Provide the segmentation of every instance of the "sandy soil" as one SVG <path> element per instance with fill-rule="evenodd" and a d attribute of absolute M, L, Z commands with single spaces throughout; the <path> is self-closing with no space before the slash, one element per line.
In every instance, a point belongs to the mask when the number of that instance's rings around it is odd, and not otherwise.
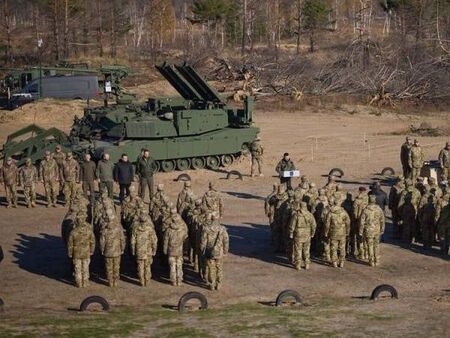
<path fill-rule="evenodd" d="M 442 296 L 450 287 L 450 267 L 448 258 L 441 257 L 436 248 L 429 252 L 423 251 L 419 245 L 407 250 L 393 240 L 389 223 L 385 241 L 381 246 L 382 266 L 374 269 L 358 262 L 347 262 L 345 269 L 334 269 L 319 261 L 313 263 L 310 271 L 297 271 L 288 265 L 286 260 L 272 253 L 269 228 L 263 210 L 263 199 L 270 192 L 275 166 L 284 151 L 288 151 L 300 170 L 320 186 L 325 184 L 325 176 L 331 168 L 340 167 L 346 172 L 342 180 L 346 189 L 353 191 L 360 185 L 379 178 L 376 174 L 389 165 L 399 172 L 399 149 L 404 137 L 401 132 L 410 126 L 425 120 L 433 125 L 448 125 L 450 117 L 443 113 L 429 113 L 425 116 L 393 113 L 363 106 L 346 105 L 312 106 L 306 105 L 287 109 L 261 104 L 255 116 L 266 151 L 263 179 L 244 177 L 244 181 L 226 180 L 223 172 L 202 171 L 190 172 L 195 193 L 199 195 L 206 190 L 208 181 L 215 181 L 224 198 L 225 212 L 223 223 L 227 226 L 231 240 L 230 253 L 225 262 L 225 284 L 220 292 L 213 293 L 204 288 L 190 269 L 186 267 L 186 282 L 181 288 L 175 288 L 167 284 L 168 273 L 166 268 L 155 266 L 154 281 L 149 289 L 138 287 L 134 264 L 130 258 L 124 256 L 122 279 L 117 289 L 111 289 L 104 285 L 104 273 L 101 258 L 96 255 L 92 264 L 92 284 L 88 289 L 80 290 L 74 287 L 68 261 L 60 234 L 60 224 L 65 212 L 64 208 L 50 209 L 40 206 L 35 209 L 0 209 L 0 241 L 6 256 L 0 267 L 0 296 L 5 302 L 9 312 L 19 314 L 27 309 L 64 309 L 77 306 L 85 296 L 97 294 L 107 297 L 112 304 L 136 305 L 155 304 L 175 304 L 184 291 L 197 290 L 207 294 L 213 306 L 271 299 L 284 289 L 290 288 L 298 290 L 307 299 L 334 297 L 348 298 L 368 296 L 374 287 L 383 283 L 394 284 L 402 297 L 390 310 L 407 312 L 410 326 L 418 330 L 433 319 L 433 325 L 442 325 L 443 332 L 448 332 L 450 324 L 450 299 Z M 0 140 L 14 130 L 35 120 L 44 126 L 52 125 L 68 129 L 73 114 L 82 112 L 82 103 L 62 102 L 59 111 L 65 112 L 54 119 L 56 111 L 50 101 L 24 108 L 19 118 L 0 123 Z M 427 159 L 435 158 L 448 137 L 420 137 Z M 157 182 L 165 182 L 169 196 L 174 200 L 182 185 L 173 180 L 179 173 L 157 174 Z M 249 158 L 230 167 L 249 174 Z"/>

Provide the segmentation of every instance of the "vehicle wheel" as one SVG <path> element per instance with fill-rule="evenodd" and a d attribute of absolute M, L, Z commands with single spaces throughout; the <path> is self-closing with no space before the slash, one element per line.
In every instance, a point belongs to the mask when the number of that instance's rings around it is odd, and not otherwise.
<path fill-rule="evenodd" d="M 191 164 L 189 159 L 178 159 L 177 162 L 177 169 L 181 171 L 184 171 L 189 169 Z"/>
<path fill-rule="evenodd" d="M 236 175 L 237 177 L 237 179 L 243 180 L 243 176 L 242 175 L 239 171 L 235 170 L 231 170 L 233 171 L 228 172 L 226 178 L 226 179 L 230 179 L 232 175 Z"/>
<path fill-rule="evenodd" d="M 161 163 L 161 168 L 163 172 L 172 172 L 175 168 L 175 162 L 171 160 L 166 160 Z"/>
<path fill-rule="evenodd" d="M 155 172 L 157 172 L 161 171 L 161 163 L 159 161 L 155 161 L 154 164 L 153 168 Z"/>
<path fill-rule="evenodd" d="M 393 168 L 389 167 L 385 167 L 381 172 L 381 175 L 384 176 L 394 176 L 395 174 L 395 170 Z"/>
<path fill-rule="evenodd" d="M 4 255 L 2 247 L 0 245 L 0 261 L 1 263 L 4 258 Z"/>
<path fill-rule="evenodd" d="M 184 312 L 188 310 L 187 308 L 187 304 L 190 300 L 195 299 L 196 299 L 201 302 L 200 303 L 200 308 L 201 310 L 205 310 L 208 308 L 208 304 L 207 299 L 204 295 L 198 292 L 192 291 L 194 292 L 188 292 L 183 295 L 180 299 L 178 303 L 178 311 L 180 312 Z"/>
<path fill-rule="evenodd" d="M 219 168 L 220 164 L 220 160 L 218 156 L 208 156 L 207 159 L 207 164 L 208 168 L 212 169 L 214 170 Z"/>
<path fill-rule="evenodd" d="M 331 176 L 335 176 L 340 178 L 344 176 L 344 173 L 342 169 L 338 168 L 335 168 L 331 169 L 328 175 Z"/>
<path fill-rule="evenodd" d="M 192 159 L 192 168 L 195 169 L 202 169 L 204 168 L 206 163 L 205 159 L 200 157 L 197 157 Z"/>
<path fill-rule="evenodd" d="M 244 143 L 241 148 L 241 152 L 244 156 L 245 155 L 249 154 L 250 150 L 249 145 L 250 144 Z"/>
<path fill-rule="evenodd" d="M 187 174 L 183 173 L 184 174 L 180 174 L 177 178 L 176 181 L 191 181 L 191 177 Z"/>
<path fill-rule="evenodd" d="M 297 291 L 293 290 L 283 290 L 278 296 L 276 300 L 276 306 L 282 306 L 286 304 L 287 303 L 292 303 L 292 304 L 302 303 L 302 299 L 300 295 Z M 293 301 L 287 302 L 287 300 L 292 299 L 295 301 L 293 303 L 291 302 Z"/>
<path fill-rule="evenodd" d="M 222 155 L 221 159 L 221 163 L 223 167 L 227 167 L 231 165 L 232 164 L 234 160 L 233 155 L 227 154 L 226 155 Z"/>
<path fill-rule="evenodd" d="M 383 284 L 378 286 L 373 290 L 373 291 L 370 297 L 371 300 L 377 300 L 379 296 L 382 292 L 386 292 L 390 293 L 392 299 L 393 298 L 398 299 L 398 293 L 396 289 L 392 286 L 387 284 Z"/>
<path fill-rule="evenodd" d="M 90 296 L 83 300 L 83 301 L 80 306 L 80 311 L 87 311 L 88 307 L 92 304 L 97 304 L 101 305 L 103 310 L 105 311 L 109 311 L 110 310 L 110 306 L 106 299 L 100 296 Z"/>

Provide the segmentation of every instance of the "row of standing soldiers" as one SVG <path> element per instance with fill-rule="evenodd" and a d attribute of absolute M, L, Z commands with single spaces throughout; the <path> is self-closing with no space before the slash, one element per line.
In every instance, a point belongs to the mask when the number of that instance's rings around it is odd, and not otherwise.
<path fill-rule="evenodd" d="M 184 255 L 212 290 L 220 289 L 223 278 L 223 258 L 228 252 L 229 241 L 226 229 L 220 223 L 220 218 L 223 214 L 222 198 L 211 183 L 208 190 L 202 198 L 198 199 L 193 194 L 190 182 L 185 182 L 183 190 L 179 194 L 175 206 L 166 195 L 163 187 L 160 183 L 148 207 L 136 193 L 132 185 L 130 194 L 121 204 L 120 219 L 116 216 L 115 204 L 105 191 L 93 207 L 80 190 L 63 221 L 63 237 L 66 242 L 69 256 L 73 261 L 75 280 L 78 287 L 88 286 L 90 258 L 94 253 L 97 244 L 100 248 L 100 252 L 105 258 L 106 275 L 110 286 L 115 287 L 120 277 L 120 268 L 121 256 L 127 250 L 136 259 L 138 276 L 142 286 L 148 286 L 151 278 L 151 268 L 154 256 L 163 264 L 168 262 L 170 269 L 170 279 L 173 286 L 182 285 Z"/>
<path fill-rule="evenodd" d="M 363 260 L 367 260 L 372 267 L 380 264 L 379 242 L 385 228 L 385 219 L 384 212 L 377 203 L 376 194 L 369 195 L 363 186 L 358 195 L 353 201 L 352 195 L 343 191 L 342 185 L 338 184 L 333 176 L 329 177 L 328 182 L 323 188 L 317 189 L 315 184 L 309 182 L 306 176 L 302 176 L 299 186 L 295 189 L 286 189 L 284 184 L 275 184 L 272 192 L 265 200 L 265 211 L 269 220 L 276 252 L 285 252 L 290 262 L 298 269 L 310 267 L 310 250 L 315 255 L 331 263 L 333 267 L 343 267 L 347 255 L 351 255 Z"/>

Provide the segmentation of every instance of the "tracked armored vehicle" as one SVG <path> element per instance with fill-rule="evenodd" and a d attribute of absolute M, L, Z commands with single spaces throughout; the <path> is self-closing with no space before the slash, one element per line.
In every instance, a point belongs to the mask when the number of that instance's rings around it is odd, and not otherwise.
<path fill-rule="evenodd" d="M 181 97 L 159 98 L 151 98 L 144 104 L 118 104 L 94 108 L 86 108 L 82 118 L 76 118 L 70 133 L 66 138 L 59 130 L 40 130 L 33 125 L 11 135 L 4 147 L 4 157 L 13 156 L 21 165 L 27 156 L 35 160 L 40 160 L 47 149 L 53 151 L 57 143 L 61 143 L 66 151 L 70 150 L 81 158 L 83 153 L 89 152 L 98 160 L 104 152 L 108 152 L 113 160 L 117 161 L 122 153 L 127 153 L 131 159 L 138 158 L 141 148 L 148 148 L 157 164 L 157 170 L 167 172 L 177 169 L 180 170 L 208 168 L 215 169 L 228 166 L 245 152 L 260 130 L 253 125 L 252 113 L 253 109 L 253 101 L 250 97 L 245 100 L 243 109 L 234 109 L 228 106 L 214 89 L 210 87 L 189 64 L 177 65 L 164 64 L 156 67 L 168 82 L 180 93 Z M 34 137 L 19 141 L 16 140 L 33 129 Z"/>

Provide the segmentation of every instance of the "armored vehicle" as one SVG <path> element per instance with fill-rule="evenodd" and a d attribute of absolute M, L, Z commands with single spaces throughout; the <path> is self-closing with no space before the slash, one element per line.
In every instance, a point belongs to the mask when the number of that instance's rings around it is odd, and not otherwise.
<path fill-rule="evenodd" d="M 199 74 L 189 64 L 177 65 L 164 64 L 156 67 L 163 76 L 179 93 L 182 97 L 151 98 L 144 104 L 134 103 L 126 104 L 120 103 L 93 108 L 86 108 L 82 118 L 76 118 L 69 135 L 55 129 L 45 130 L 35 126 L 30 126 L 9 136 L 4 148 L 4 157 L 13 156 L 21 165 L 27 156 L 37 162 L 46 150 L 53 151 L 59 142 L 66 151 L 70 150 L 80 157 L 86 152 L 90 152 L 97 161 L 104 152 L 109 153 L 113 161 L 117 161 L 124 152 L 132 159 L 138 158 L 141 148 L 148 148 L 151 152 L 151 156 L 156 160 L 157 170 L 167 172 L 177 169 L 179 170 L 226 167 L 248 150 L 249 145 L 253 142 L 259 132 L 258 128 L 254 126 L 252 117 L 253 101 L 251 97 L 246 98 L 243 109 L 235 109 L 227 105 L 215 90 L 209 86 Z M 32 132 L 31 136 L 27 138 L 23 135 Z"/>

